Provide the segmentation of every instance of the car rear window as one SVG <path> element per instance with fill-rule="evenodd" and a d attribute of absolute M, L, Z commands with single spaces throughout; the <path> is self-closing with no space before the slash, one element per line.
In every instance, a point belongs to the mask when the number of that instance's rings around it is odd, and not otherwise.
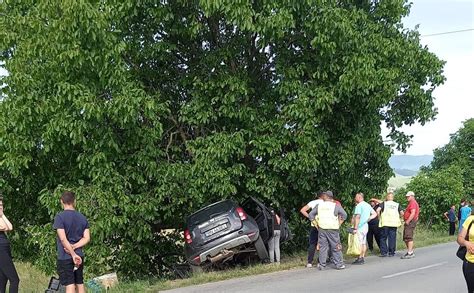
<path fill-rule="evenodd" d="M 202 223 L 218 215 L 226 212 L 232 209 L 235 205 L 232 201 L 228 200 L 220 202 L 219 202 L 206 207 L 191 215 L 187 220 L 188 226 L 194 226 L 198 224 Z"/>

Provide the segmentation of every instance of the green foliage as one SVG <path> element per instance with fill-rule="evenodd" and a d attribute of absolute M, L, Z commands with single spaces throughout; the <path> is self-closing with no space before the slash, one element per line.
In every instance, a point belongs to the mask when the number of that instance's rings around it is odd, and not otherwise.
<path fill-rule="evenodd" d="M 434 151 L 434 158 L 427 170 L 432 170 L 434 171 L 443 169 L 453 165 L 459 166 L 462 171 L 461 175 L 465 193 L 474 197 L 474 117 L 465 121 L 462 126 L 455 134 L 451 135 L 450 143 Z"/>
<path fill-rule="evenodd" d="M 430 165 L 422 168 L 421 172 L 411 180 L 402 192 L 412 189 L 415 193 L 421 208 L 420 216 L 422 221 L 431 226 L 443 228 L 445 220 L 442 214 L 447 211 L 451 205 L 457 205 L 462 198 L 466 198 L 466 195 L 473 195 L 474 163 L 474 119 L 470 119 L 466 121 L 461 129 L 451 136 L 450 142 L 443 147 L 439 148 L 434 151 L 434 158 Z"/>
<path fill-rule="evenodd" d="M 162 233 L 163 228 L 181 228 L 186 215 L 205 204 L 222 198 L 233 197 L 237 200 L 253 195 L 295 211 L 309 200 L 316 189 L 332 188 L 345 205 L 351 204 L 353 193 L 359 190 L 372 194 L 383 191 L 392 172 L 387 162 L 393 146 L 404 150 L 410 138 L 398 130 L 405 124 L 424 123 L 434 117 L 432 90 L 444 81 L 441 61 L 420 44 L 418 32 L 403 28 L 401 20 L 410 10 L 406 1 L 347 1 L 343 3 L 311 0 L 301 1 L 266 0 L 256 1 L 89 1 L 5 0 L 0 3 L 0 62 L 10 75 L 1 78 L 0 115 L 0 185 L 6 196 L 7 207 L 17 228 L 14 244 L 16 254 L 46 269 L 54 268 L 54 241 L 50 223 L 59 208 L 58 195 L 66 188 L 78 193 L 78 209 L 90 219 L 93 241 L 87 250 L 92 274 L 116 269 L 130 277 L 161 273 L 156 261 L 164 252 L 179 251 L 179 243 Z M 388 125 L 393 144 L 385 144 L 379 132 L 382 122 Z"/>
<path fill-rule="evenodd" d="M 462 169 L 458 166 L 454 165 L 447 168 L 430 172 L 422 171 L 408 183 L 404 192 L 408 190 L 415 192 L 416 199 L 420 206 L 420 221 L 428 226 L 437 229 L 445 229 L 446 225 L 446 221 L 443 215 L 452 205 L 456 205 L 460 200 L 464 192 L 462 177 Z"/>

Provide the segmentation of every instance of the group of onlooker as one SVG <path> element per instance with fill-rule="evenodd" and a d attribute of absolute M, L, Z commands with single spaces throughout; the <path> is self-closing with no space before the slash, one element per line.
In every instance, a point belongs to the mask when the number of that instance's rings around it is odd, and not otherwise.
<path fill-rule="evenodd" d="M 373 253 L 373 240 L 375 240 L 380 249 L 380 257 L 395 257 L 397 229 L 403 224 L 403 237 L 407 250 L 405 254 L 400 257 L 404 259 L 409 259 L 415 257 L 414 250 L 414 233 L 418 220 L 420 209 L 413 191 L 406 192 L 407 206 L 403 211 L 399 203 L 395 202 L 393 192 L 388 192 L 384 201 L 372 198 L 366 203 L 362 193 L 357 193 L 354 199 L 356 204 L 351 221 L 351 227 L 347 230 L 359 239 L 360 246 L 360 254 L 352 264 L 360 265 L 365 263 L 365 255 L 367 248 Z M 309 236 L 308 256 L 306 268 L 313 267 L 314 254 L 319 250 L 319 254 L 317 267 L 321 270 L 326 269 L 328 257 L 338 270 L 345 268 L 339 231 L 342 224 L 347 218 L 347 214 L 339 202 L 335 200 L 331 191 L 317 193 L 317 198 L 301 208 L 300 213 L 311 221 Z M 467 200 L 462 200 L 458 215 L 460 232 L 457 239 L 459 244 L 466 247 L 466 252 L 463 264 L 463 273 L 470 293 L 474 293 L 474 226 L 473 228 L 474 218 L 470 204 Z M 454 235 L 456 219 L 455 206 L 453 206 L 443 215 L 450 221 L 449 230 L 450 235 Z"/>
<path fill-rule="evenodd" d="M 352 264 L 360 265 L 365 263 L 365 256 L 367 248 L 373 252 L 373 238 L 380 247 L 381 257 L 395 257 L 397 228 L 402 225 L 401 216 L 404 222 L 403 238 L 408 251 L 401 258 L 406 259 L 415 257 L 414 250 L 413 237 L 419 214 L 419 207 L 414 193 L 410 191 L 406 195 L 408 203 L 407 207 L 403 212 L 399 203 L 393 201 L 394 194 L 389 191 L 384 201 L 372 198 L 369 203 L 364 200 L 364 193 L 356 193 L 354 200 L 356 204 L 351 221 L 349 232 L 354 234 L 360 245 L 360 254 Z M 340 239 L 339 229 L 347 217 L 347 213 L 338 201 L 334 199 L 334 194 L 330 191 L 317 193 L 317 198 L 311 201 L 300 209 L 301 214 L 311 221 L 311 227 L 309 233 L 308 257 L 306 267 L 313 267 L 314 254 L 319 248 L 319 254 L 317 267 L 321 270 L 326 268 L 329 251 L 333 254 L 329 257 L 337 269 L 344 269 L 345 267 L 342 255 L 342 245 Z"/>

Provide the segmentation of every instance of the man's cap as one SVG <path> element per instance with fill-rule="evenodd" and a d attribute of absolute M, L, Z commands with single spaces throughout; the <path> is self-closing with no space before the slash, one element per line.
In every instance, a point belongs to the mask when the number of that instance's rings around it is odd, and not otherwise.
<path fill-rule="evenodd" d="M 333 192 L 329 190 L 325 192 L 326 195 L 332 198 L 333 196 Z"/>
<path fill-rule="evenodd" d="M 412 191 L 410 191 L 406 193 L 406 197 L 413 196 L 415 196 L 415 193 Z"/>

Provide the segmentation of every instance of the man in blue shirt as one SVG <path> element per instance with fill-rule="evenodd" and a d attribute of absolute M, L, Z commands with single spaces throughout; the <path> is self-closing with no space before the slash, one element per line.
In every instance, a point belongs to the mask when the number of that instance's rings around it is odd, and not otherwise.
<path fill-rule="evenodd" d="M 85 216 L 75 210 L 75 193 L 66 190 L 61 196 L 61 204 L 64 210 L 55 217 L 53 226 L 57 233 L 57 269 L 61 285 L 65 286 L 66 293 L 75 293 L 77 288 L 77 293 L 85 293 L 83 281 L 83 263 L 84 257 L 83 248 L 90 240 L 89 224 Z"/>
<path fill-rule="evenodd" d="M 471 215 L 471 210 L 472 212 L 469 201 L 468 200 L 464 203 L 466 204 L 461 208 L 461 213 L 460 222 L 459 231 L 463 230 L 462 229 L 463 224 L 466 219 Z"/>
<path fill-rule="evenodd" d="M 366 263 L 364 259 L 367 248 L 367 240 L 368 226 L 368 222 L 378 216 L 377 214 L 370 204 L 364 201 L 364 194 L 360 192 L 355 195 L 355 202 L 357 203 L 352 220 L 353 228 L 354 228 L 353 233 L 357 235 L 359 239 L 361 246 L 361 251 L 359 257 L 352 263 L 359 265 Z"/>
<path fill-rule="evenodd" d="M 449 221 L 449 235 L 454 235 L 455 231 L 456 216 L 455 209 L 455 205 L 452 205 L 449 211 L 444 213 L 445 218 Z"/>

